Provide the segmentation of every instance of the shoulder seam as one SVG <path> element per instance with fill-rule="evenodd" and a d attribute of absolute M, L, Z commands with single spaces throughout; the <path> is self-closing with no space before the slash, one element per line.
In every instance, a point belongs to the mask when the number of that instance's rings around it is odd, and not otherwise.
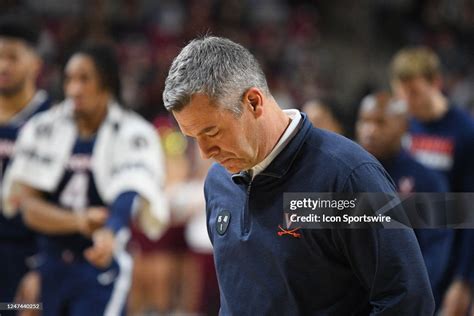
<path fill-rule="evenodd" d="M 354 172 L 357 169 L 363 166 L 368 165 L 372 165 L 377 167 L 380 168 L 380 166 L 378 163 L 374 162 L 363 162 L 358 165 L 352 168 L 346 178 L 344 182 L 343 183 L 342 189 L 344 190 L 347 184 L 347 183 Z"/>

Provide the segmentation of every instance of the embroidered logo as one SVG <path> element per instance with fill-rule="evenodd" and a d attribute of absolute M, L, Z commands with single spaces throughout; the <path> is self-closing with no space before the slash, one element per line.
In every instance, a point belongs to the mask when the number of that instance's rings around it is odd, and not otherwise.
<path fill-rule="evenodd" d="M 223 235 L 227 230 L 230 222 L 231 217 L 231 213 L 225 209 L 218 214 L 216 222 L 216 228 L 217 232 L 219 235 Z"/>
<path fill-rule="evenodd" d="M 297 231 L 301 228 L 300 227 L 294 228 L 296 229 L 287 230 L 281 227 L 281 225 L 278 226 L 280 230 L 281 231 L 277 232 L 278 236 L 289 235 L 293 236 L 295 238 L 300 238 L 301 236 L 301 234 L 296 232 Z"/>

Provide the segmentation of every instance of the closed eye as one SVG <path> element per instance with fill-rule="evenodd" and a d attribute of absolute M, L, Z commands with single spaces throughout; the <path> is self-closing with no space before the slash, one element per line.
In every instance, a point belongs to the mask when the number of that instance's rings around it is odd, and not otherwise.
<path fill-rule="evenodd" d="M 205 134 L 209 137 L 214 137 L 218 135 L 219 134 L 219 130 L 215 130 L 217 131 L 213 131 L 210 133 Z"/>

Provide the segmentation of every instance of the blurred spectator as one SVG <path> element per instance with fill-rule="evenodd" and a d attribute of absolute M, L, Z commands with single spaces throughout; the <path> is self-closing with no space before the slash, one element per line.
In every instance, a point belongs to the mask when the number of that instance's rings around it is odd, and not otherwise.
<path fill-rule="evenodd" d="M 172 126 L 168 120 L 160 118 L 155 121 L 162 136 L 164 148 L 167 155 L 167 193 L 172 213 L 172 224 L 159 241 L 151 241 L 135 228 L 133 235 L 133 250 L 135 261 L 133 282 L 129 305 L 129 315 L 141 315 L 145 312 L 169 314 L 181 313 L 193 315 L 217 315 L 219 295 L 211 247 L 205 223 L 206 214 L 203 193 L 204 179 L 209 163 L 198 157 L 197 147 L 187 142 L 186 138 Z"/>
<path fill-rule="evenodd" d="M 90 37 L 101 42 L 113 38 L 122 52 L 120 61 L 124 69 L 125 100 L 149 120 L 163 113 L 161 94 L 165 73 L 171 62 L 170 56 L 175 56 L 179 48 L 196 35 L 210 33 L 227 37 L 250 47 L 267 74 L 271 90 L 284 106 L 293 107 L 313 98 L 329 98 L 347 106 L 341 109 L 346 116 L 353 114 L 362 87 L 369 85 L 379 89 L 388 85 L 383 68 L 394 50 L 407 43 L 429 44 L 439 52 L 446 67 L 446 92 L 470 108 L 474 107 L 473 93 L 467 88 L 472 79 L 470 75 L 474 66 L 470 53 L 473 49 L 472 33 L 473 6 L 470 0 L 446 1 L 373 1 L 365 0 L 357 5 L 346 2 L 330 4 L 305 0 L 226 1 L 212 0 L 201 1 L 99 0 L 90 1 L 74 0 L 65 4 L 58 0 L 36 1 L 18 1 L 10 0 L 1 2 L 4 9 L 9 10 L 18 6 L 35 10 L 43 21 L 43 31 L 48 57 L 40 84 L 57 98 L 61 97 L 57 90 L 58 79 L 61 75 L 61 65 L 70 51 L 81 41 Z M 347 18 L 346 11 L 351 10 L 351 17 Z"/>
<path fill-rule="evenodd" d="M 442 82 L 440 61 L 437 55 L 431 50 L 425 47 L 414 47 L 400 50 L 393 58 L 391 65 L 391 78 L 396 95 L 406 102 L 411 117 L 409 127 L 410 136 L 406 146 L 418 162 L 433 170 L 448 181 L 450 190 L 454 192 L 474 192 L 474 165 L 472 161 L 474 154 L 474 121 L 469 115 L 452 103 L 441 92 Z M 442 310 L 443 315 L 465 315 L 472 300 L 472 291 L 474 284 L 474 230 L 456 230 L 453 234 L 452 243 L 444 250 L 450 253 L 451 260 L 444 270 L 440 272 L 439 278 L 445 280 L 446 285 L 439 288 L 434 293 L 437 304 Z M 431 261 L 441 263 L 439 254 L 434 253 Z"/>
<path fill-rule="evenodd" d="M 448 183 L 445 178 L 417 162 L 402 146 L 402 139 L 408 129 L 408 116 L 406 105 L 403 101 L 395 100 L 388 92 L 379 92 L 368 96 L 362 100 L 356 125 L 356 138 L 359 143 L 379 160 L 392 178 L 401 194 L 407 194 L 415 192 L 446 192 L 448 188 Z M 432 288 L 439 308 L 439 293 L 445 292 L 446 288 L 443 271 L 449 266 L 451 241 L 456 233 L 452 230 L 444 229 L 418 229 L 415 230 L 429 275 Z"/>
<path fill-rule="evenodd" d="M 167 120 L 158 120 L 158 128 L 162 136 L 166 157 L 166 192 L 170 201 L 171 219 L 170 225 L 159 240 L 153 240 L 147 237 L 141 230 L 136 227 L 132 230 L 132 238 L 131 249 L 134 260 L 133 277 L 128 309 L 130 315 L 141 315 L 147 312 L 169 314 L 175 312 L 179 305 L 180 296 L 181 276 L 183 257 L 187 249 L 186 242 L 184 238 L 184 225 L 183 221 L 184 211 L 176 207 L 175 196 L 170 196 L 169 192 L 170 188 L 184 181 L 188 174 L 190 166 L 185 154 L 186 142 L 182 135 L 174 131 Z"/>
<path fill-rule="evenodd" d="M 317 100 L 312 100 L 307 102 L 303 106 L 302 111 L 308 115 L 308 118 L 315 127 L 328 130 L 339 134 L 344 135 L 345 133 L 341 121 L 336 115 L 334 110 L 325 104 Z"/>
<path fill-rule="evenodd" d="M 412 158 L 408 152 L 402 148 L 402 139 L 408 128 L 408 115 L 405 102 L 394 99 L 388 92 L 379 92 L 367 96 L 362 100 L 356 124 L 356 138 L 358 143 L 379 160 L 394 180 L 398 190 L 403 193 L 418 192 L 443 192 L 447 191 L 448 185 L 446 179 L 433 171 L 425 167 Z"/>
<path fill-rule="evenodd" d="M 213 258 L 212 247 L 209 237 L 206 224 L 206 214 L 204 194 L 204 182 L 208 169 L 211 164 L 211 160 L 205 160 L 200 157 L 199 150 L 197 144 L 193 142 L 192 150 L 190 151 L 193 164 L 194 167 L 187 182 L 182 184 L 181 188 L 176 191 L 189 197 L 186 205 L 189 210 L 185 233 L 186 240 L 189 247 L 189 253 L 184 276 L 184 280 L 193 283 L 185 285 L 184 292 L 186 300 L 187 311 L 205 315 L 217 315 L 219 310 L 219 291 Z"/>

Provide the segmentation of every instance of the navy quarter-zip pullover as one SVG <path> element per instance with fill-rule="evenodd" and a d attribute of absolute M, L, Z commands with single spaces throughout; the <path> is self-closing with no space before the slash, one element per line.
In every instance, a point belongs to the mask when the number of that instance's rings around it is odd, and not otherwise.
<path fill-rule="evenodd" d="M 205 186 L 208 233 L 213 244 L 216 267 L 221 294 L 221 315 L 433 315 L 434 302 L 422 256 L 413 231 L 409 229 L 349 229 L 299 230 L 300 239 L 288 234 L 278 236 L 279 225 L 283 225 L 283 192 L 395 192 L 393 184 L 381 165 L 358 145 L 339 135 L 314 128 L 304 114 L 298 132 L 271 164 L 252 179 L 248 177 L 234 182 L 231 174 L 221 166 L 216 164 L 210 169 Z M 221 225 L 225 216 L 225 225 Z"/>

